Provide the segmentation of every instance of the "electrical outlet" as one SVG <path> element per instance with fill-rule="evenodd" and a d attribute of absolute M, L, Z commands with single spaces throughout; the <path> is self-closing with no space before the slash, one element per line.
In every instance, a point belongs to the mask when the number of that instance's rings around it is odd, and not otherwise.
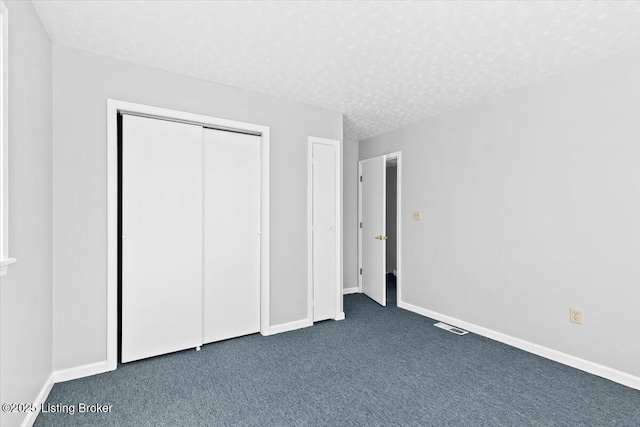
<path fill-rule="evenodd" d="M 421 220 L 421 211 L 419 210 L 416 210 L 415 212 L 414 210 L 412 214 L 413 220 Z"/>
<path fill-rule="evenodd" d="M 570 322 L 573 323 L 578 324 L 582 324 L 582 311 L 578 309 L 572 308 L 570 310 Z"/>

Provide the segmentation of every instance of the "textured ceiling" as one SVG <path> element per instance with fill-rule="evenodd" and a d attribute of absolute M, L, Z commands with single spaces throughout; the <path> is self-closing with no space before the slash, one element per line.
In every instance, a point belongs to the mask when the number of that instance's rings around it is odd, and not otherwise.
<path fill-rule="evenodd" d="M 356 2 L 352 1 L 306 2 L 269 1 L 249 2 L 163 1 L 34 1 L 35 7 L 54 43 L 148 66 L 340 111 L 345 114 L 345 138 L 359 140 L 508 90 L 582 64 L 640 45 L 640 2 L 382 2 Z"/>

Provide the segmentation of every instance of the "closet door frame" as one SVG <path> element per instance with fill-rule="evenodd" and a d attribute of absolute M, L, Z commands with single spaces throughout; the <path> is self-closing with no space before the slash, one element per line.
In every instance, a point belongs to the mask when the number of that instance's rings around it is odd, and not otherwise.
<path fill-rule="evenodd" d="M 107 320 L 107 328 L 106 357 L 107 371 L 115 370 L 117 366 L 118 337 L 118 228 L 118 114 L 123 113 L 199 125 L 223 130 L 238 131 L 260 136 L 261 192 L 260 295 L 260 334 L 270 336 L 270 312 L 270 201 L 269 167 L 270 127 L 266 126 L 196 114 L 107 98 Z"/>

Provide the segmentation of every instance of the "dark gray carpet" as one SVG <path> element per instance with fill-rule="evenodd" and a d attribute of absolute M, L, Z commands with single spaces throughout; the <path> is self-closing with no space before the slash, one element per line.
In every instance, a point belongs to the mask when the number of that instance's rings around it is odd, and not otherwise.
<path fill-rule="evenodd" d="M 55 385 L 47 402 L 53 404 L 101 403 L 113 405 L 112 414 L 40 414 L 35 426 L 223 426 L 227 425 L 282 426 L 354 426 L 387 425 L 428 426 L 640 426 L 640 392 L 472 334 L 460 337 L 432 326 L 432 320 L 395 307 L 395 293 L 391 282 L 389 307 L 381 307 L 363 295 L 349 295 L 343 300 L 347 320 L 320 322 L 313 327 L 268 337 L 254 335 L 204 346 L 200 352 L 191 350 L 118 366 L 117 371 Z"/>

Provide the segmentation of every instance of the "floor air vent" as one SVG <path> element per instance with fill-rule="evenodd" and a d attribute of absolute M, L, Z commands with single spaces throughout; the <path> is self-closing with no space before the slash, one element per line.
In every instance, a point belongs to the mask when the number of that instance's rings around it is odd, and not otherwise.
<path fill-rule="evenodd" d="M 453 333 L 457 335 L 464 335 L 468 333 L 469 332 L 456 327 L 440 322 L 437 323 L 433 325 L 437 327 L 448 331 Z"/>

